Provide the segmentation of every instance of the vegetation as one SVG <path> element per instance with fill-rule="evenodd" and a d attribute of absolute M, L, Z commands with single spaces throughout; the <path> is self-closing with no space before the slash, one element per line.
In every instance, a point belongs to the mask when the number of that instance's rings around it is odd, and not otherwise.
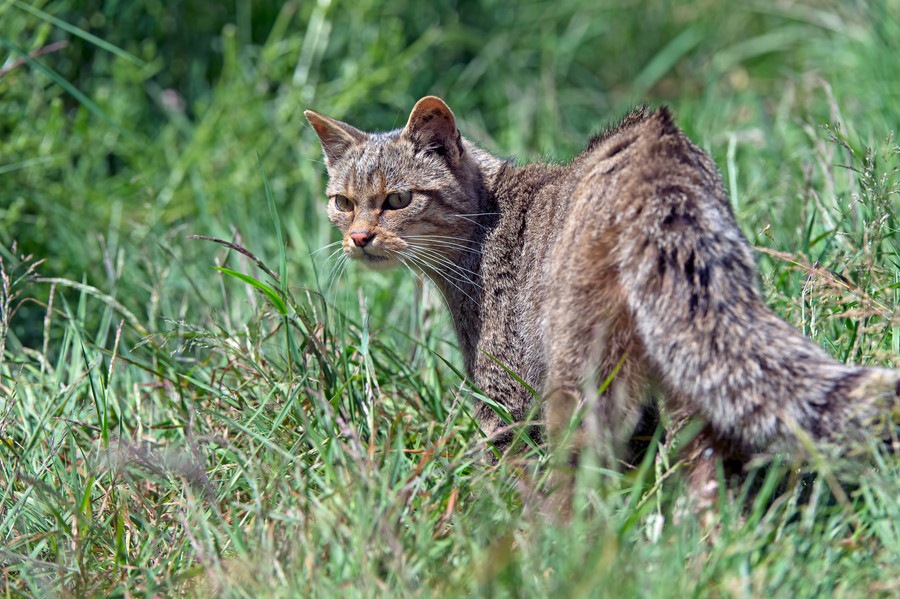
<path fill-rule="evenodd" d="M 452 333 L 437 297 L 406 273 L 363 273 L 328 256 L 338 236 L 324 217 L 324 170 L 317 141 L 301 117 L 308 107 L 371 130 L 400 126 L 417 98 L 432 92 L 447 98 L 468 136 L 506 156 L 567 159 L 597 130 L 639 101 L 671 104 L 679 122 L 719 163 L 739 221 L 759 252 L 763 291 L 778 311 L 842 361 L 900 366 L 900 239 L 898 215 L 900 94 L 900 4 L 897 0 L 605 1 L 505 2 L 490 0 L 174 3 L 101 0 L 0 0 L 0 536 L 0 591 L 6 596 L 605 596 L 897 596 L 900 588 L 900 460 L 874 444 L 856 458 L 757 469 L 721 501 L 713 528 L 677 516 L 681 489 L 674 457 L 659 447 L 634 471 L 616 473 L 583 466 L 571 519 L 555 518 L 543 450 L 485 463 L 486 444 L 469 417 L 473 393 L 461 375 Z"/>

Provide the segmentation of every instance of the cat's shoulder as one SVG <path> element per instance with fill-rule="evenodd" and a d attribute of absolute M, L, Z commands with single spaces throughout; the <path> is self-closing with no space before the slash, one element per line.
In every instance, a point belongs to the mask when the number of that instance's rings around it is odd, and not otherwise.
<path fill-rule="evenodd" d="M 627 150 L 631 154 L 646 154 L 645 158 L 651 158 L 658 153 L 659 147 L 667 147 L 673 149 L 690 145 L 689 141 L 675 123 L 672 113 L 666 105 L 651 111 L 645 106 L 638 106 L 619 121 L 593 136 L 582 153 L 580 157 L 601 160 L 614 157 Z"/>
<path fill-rule="evenodd" d="M 619 121 L 592 137 L 579 159 L 596 166 L 616 164 L 618 168 L 629 166 L 643 170 L 647 168 L 669 171 L 686 165 L 697 166 L 698 154 L 702 154 L 677 125 L 669 108 L 664 106 L 651 110 L 644 105 L 634 109 Z"/>
<path fill-rule="evenodd" d="M 645 104 L 633 109 L 622 118 L 593 136 L 588 143 L 584 153 L 591 152 L 610 142 L 621 142 L 641 137 L 660 136 L 668 135 L 677 136 L 682 134 L 675 123 L 671 110 L 666 106 L 662 106 L 654 110 L 650 110 Z"/>

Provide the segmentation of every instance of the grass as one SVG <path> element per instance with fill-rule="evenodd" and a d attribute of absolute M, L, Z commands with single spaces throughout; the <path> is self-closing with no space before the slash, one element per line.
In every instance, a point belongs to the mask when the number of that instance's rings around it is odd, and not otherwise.
<path fill-rule="evenodd" d="M 861 459 L 778 465 L 754 472 L 720 503 L 715 536 L 694 521 L 675 518 L 682 493 L 673 457 L 661 448 L 633 472 L 619 473 L 583 466 L 570 521 L 554 518 L 547 456 L 540 450 L 487 465 L 481 457 L 489 448 L 470 418 L 472 394 L 461 375 L 451 327 L 435 295 L 403 273 L 338 272 L 324 247 L 338 238 L 324 217 L 324 172 L 315 135 L 301 121 L 307 107 L 373 130 L 399 126 L 417 97 L 434 92 L 448 99 L 467 134 L 503 156 L 570 158 L 592 133 L 639 101 L 671 104 L 679 122 L 719 163 L 739 221 L 758 252 L 764 293 L 776 310 L 842 361 L 895 366 L 900 353 L 898 195 L 900 96 L 895 57 L 900 55 L 900 2 L 855 2 L 557 2 L 549 3 L 356 1 L 219 5 L 5 0 L 0 7 L 0 358 L 0 592 L 7 596 L 639 596 L 896 596 L 900 591 L 900 461 L 873 448 Z"/>

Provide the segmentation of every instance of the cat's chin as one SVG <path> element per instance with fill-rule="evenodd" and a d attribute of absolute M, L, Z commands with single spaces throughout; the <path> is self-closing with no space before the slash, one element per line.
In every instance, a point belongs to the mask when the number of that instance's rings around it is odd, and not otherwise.
<path fill-rule="evenodd" d="M 354 256 L 355 260 L 365 265 L 367 268 L 375 270 L 387 270 L 398 266 L 398 262 L 391 257 L 366 253 L 363 253 L 358 256 Z"/>

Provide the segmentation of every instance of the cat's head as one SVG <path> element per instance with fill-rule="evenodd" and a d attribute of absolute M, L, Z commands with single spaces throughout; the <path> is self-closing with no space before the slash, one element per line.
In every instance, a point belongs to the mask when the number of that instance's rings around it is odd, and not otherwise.
<path fill-rule="evenodd" d="M 321 141 L 329 177 L 327 187 L 329 219 L 343 232 L 343 249 L 346 255 L 371 267 L 381 269 L 404 264 L 422 270 L 440 269 L 461 252 L 467 249 L 473 235 L 473 215 L 480 213 L 481 177 L 479 166 L 469 149 L 482 153 L 462 139 L 450 108 L 439 98 L 431 96 L 422 99 L 415 105 L 404 128 L 384 133 L 366 133 L 347 124 L 308 110 L 304 113 Z"/>

